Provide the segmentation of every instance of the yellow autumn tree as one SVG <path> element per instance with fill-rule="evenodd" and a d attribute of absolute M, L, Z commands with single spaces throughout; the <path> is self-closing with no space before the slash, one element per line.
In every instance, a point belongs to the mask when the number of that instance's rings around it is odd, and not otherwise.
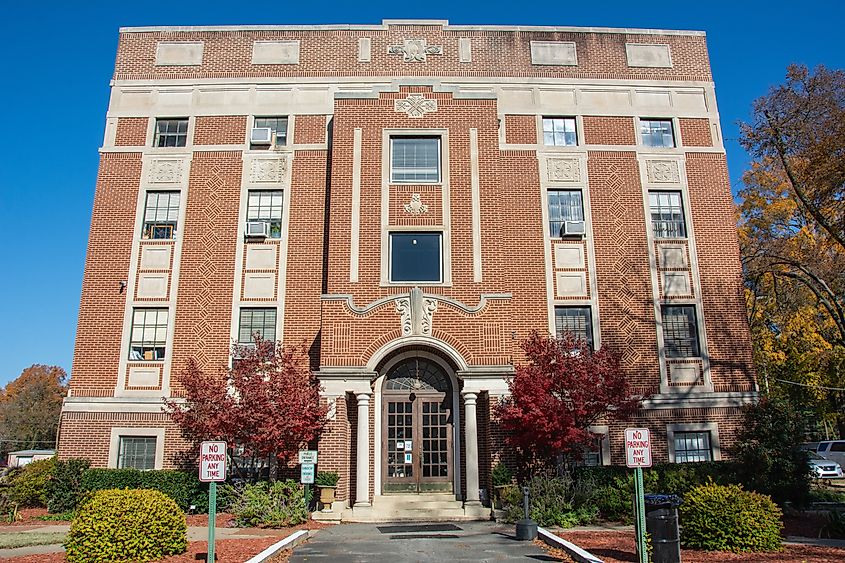
<path fill-rule="evenodd" d="M 799 407 L 813 411 L 841 436 L 845 436 L 845 393 L 837 389 L 845 387 L 845 208 L 845 72 L 820 67 L 811 72 L 806 67 L 794 65 L 789 67 L 785 82 L 754 102 L 753 121 L 742 126 L 742 142 L 754 159 L 742 182 L 739 230 L 749 316 L 754 344 L 755 360 L 762 380 L 776 393 L 789 396 Z"/>

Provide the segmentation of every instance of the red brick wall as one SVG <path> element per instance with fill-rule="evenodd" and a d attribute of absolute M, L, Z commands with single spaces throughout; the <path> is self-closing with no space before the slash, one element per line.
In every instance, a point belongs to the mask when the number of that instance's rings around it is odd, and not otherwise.
<path fill-rule="evenodd" d="M 716 391 L 751 390 L 754 380 L 750 344 L 750 336 L 746 314 L 736 229 L 736 215 L 724 154 L 688 153 L 686 162 L 691 210 L 702 289 L 703 307 L 713 382 Z"/>
<path fill-rule="evenodd" d="M 634 122 L 632 117 L 609 117 L 583 116 L 583 136 L 585 144 L 592 145 L 636 145 L 636 137 L 634 127 Z"/>
<path fill-rule="evenodd" d="M 536 117 L 532 115 L 505 115 L 505 131 L 506 143 L 511 144 L 537 144 L 537 132 Z"/>
<path fill-rule="evenodd" d="M 71 381 L 72 395 L 77 396 L 112 396 L 116 385 L 119 360 L 129 351 L 119 349 L 123 325 L 126 291 L 121 292 L 119 282 L 127 279 L 135 224 L 136 207 L 141 173 L 141 153 L 103 153 L 101 157 L 95 195 L 87 255 L 84 272 Z"/>
<path fill-rule="evenodd" d="M 685 147 L 711 147 L 713 144 L 711 133 L 710 120 L 706 118 L 679 118 L 679 123 L 681 131 L 681 139 Z"/>
<path fill-rule="evenodd" d="M 295 121 L 295 144 L 322 144 L 326 143 L 327 129 L 327 116 L 323 115 L 298 115 Z"/>
<path fill-rule="evenodd" d="M 198 116 L 195 121 L 193 143 L 196 145 L 212 145 L 243 144 L 246 140 L 246 116 Z"/>
<path fill-rule="evenodd" d="M 193 78 L 227 78 L 253 76 L 503 76 L 598 79 L 690 80 L 711 81 L 705 36 L 572 32 L 524 31 L 463 31 L 433 26 L 390 25 L 388 29 L 319 31 L 246 31 L 194 32 L 176 31 L 120 33 L 114 79 Z M 300 59 L 297 65 L 251 65 L 252 47 L 255 40 L 300 40 Z M 196 66 L 155 66 L 156 43 L 160 41 L 199 41 L 204 41 L 203 64 Z M 578 66 L 531 65 L 530 44 L 531 40 L 576 42 Z M 670 44 L 674 68 L 628 68 L 625 47 L 627 43 Z M 404 39 L 426 39 L 428 44 L 443 46 L 443 55 L 428 55 L 425 65 L 404 62 L 402 55 L 388 54 L 388 46 L 402 45 Z M 357 62 L 358 37 L 371 37 L 371 63 Z M 472 43 L 472 63 L 460 63 L 458 56 L 459 38 L 470 38 Z"/>
<path fill-rule="evenodd" d="M 175 395 L 182 392 L 177 383 L 179 373 L 190 357 L 196 359 L 200 367 L 210 371 L 216 370 L 228 363 L 237 234 L 242 167 L 241 151 L 223 152 L 195 152 L 192 160 L 184 228 L 180 229 L 183 242 L 175 318 L 173 356 L 171 377 Z"/>
<path fill-rule="evenodd" d="M 145 117 L 123 117 L 118 119 L 115 137 L 115 146 L 145 146 L 148 126 L 149 118 Z"/>

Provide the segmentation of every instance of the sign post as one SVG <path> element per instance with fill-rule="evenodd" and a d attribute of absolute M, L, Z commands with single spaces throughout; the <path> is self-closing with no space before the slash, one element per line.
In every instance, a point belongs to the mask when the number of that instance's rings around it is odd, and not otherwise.
<path fill-rule="evenodd" d="M 227 460 L 226 454 L 227 450 L 226 442 L 220 441 L 203 441 L 200 450 L 199 480 L 203 482 L 209 482 L 208 542 L 207 563 L 215 563 L 215 536 L 216 514 L 216 488 L 217 482 L 222 482 L 226 480 Z"/>
<path fill-rule="evenodd" d="M 314 483 L 315 475 L 315 467 L 317 463 L 317 456 L 318 452 L 315 450 L 301 450 L 299 453 L 299 462 L 301 465 L 301 476 L 300 481 L 304 486 L 304 499 L 307 510 L 310 505 L 311 494 L 310 493 L 310 485 Z"/>
<path fill-rule="evenodd" d="M 650 435 L 649 429 L 639 428 L 627 428 L 625 432 L 626 458 L 626 466 L 635 469 L 635 496 L 634 500 L 637 543 L 638 563 L 648 563 L 648 556 L 646 542 L 645 509 L 644 496 L 644 486 L 642 468 L 652 466 Z"/>

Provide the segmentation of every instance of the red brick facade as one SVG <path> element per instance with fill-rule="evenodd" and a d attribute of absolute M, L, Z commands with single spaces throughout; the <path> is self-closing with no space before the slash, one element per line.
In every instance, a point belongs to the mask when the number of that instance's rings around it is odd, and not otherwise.
<path fill-rule="evenodd" d="M 277 314 L 276 334 L 286 343 L 305 342 L 332 414 L 319 445 L 320 469 L 340 472 L 338 499 L 351 506 L 382 495 L 392 478 L 386 472 L 387 381 L 402 362 L 428 360 L 449 376 L 444 401 L 451 413 L 449 481 L 438 480 L 459 498 L 474 500 L 468 482 L 489 490 L 491 469 L 497 461 L 514 462 L 494 413 L 515 364 L 523 360 L 518 343 L 533 330 L 554 331 L 556 307 L 577 306 L 591 315 L 594 341 L 619 351 L 634 390 L 651 396 L 634 420 L 604 422 L 608 445 L 603 463 L 623 463 L 623 428 L 642 424 L 654 432 L 654 461 L 674 460 L 672 432 L 698 432 L 709 436 L 710 458 L 725 456 L 734 439 L 740 405 L 753 401 L 756 389 L 743 304 L 732 201 L 717 117 L 704 36 L 696 33 L 551 29 L 465 28 L 432 22 L 329 29 L 121 30 L 110 119 L 115 120 L 102 151 L 85 273 L 70 394 L 61 421 L 59 456 L 89 458 L 98 467 L 114 463 L 121 432 L 165 433 L 156 446 L 165 468 L 186 463 L 189 448 L 160 409 L 162 396 L 182 396 L 177 376 L 191 357 L 211 373 L 227 364 L 244 308 L 273 308 Z M 440 280 L 432 283 L 393 283 L 392 237 L 404 233 L 434 234 L 440 245 Z M 412 183 L 393 180 L 393 138 L 435 138 L 437 181 Z M 699 357 L 669 357 L 661 330 L 663 306 L 683 305 L 696 312 Z M 162 359 L 132 353 L 133 310 L 154 308 L 167 313 L 167 336 Z M 278 238 L 245 237 L 249 208 L 258 193 L 280 197 Z M 651 217 L 651 196 L 668 191 L 681 202 L 683 226 L 673 239 L 658 234 Z M 142 239 L 149 193 L 162 193 L 178 204 L 163 240 Z M 287 146 L 249 145 L 249 128 L 255 116 L 288 119 Z M 561 238 L 562 219 L 550 201 L 561 190 L 577 194 L 586 232 Z M 544 115 L 577 118 L 576 145 L 547 146 L 539 133 Z M 158 148 L 146 137 L 151 118 L 183 119 L 189 135 L 175 147 Z M 644 147 L 636 130 L 638 118 L 661 118 L 674 123 L 676 146 Z M 658 65 L 630 58 L 631 43 L 655 49 Z M 563 59 L 576 52 L 570 62 L 543 60 L 545 47 Z M 160 89 L 158 80 L 175 80 L 181 91 Z M 477 433 L 466 424 L 468 409 L 475 409 Z M 636 81 L 648 81 L 648 98 L 642 98 Z"/>

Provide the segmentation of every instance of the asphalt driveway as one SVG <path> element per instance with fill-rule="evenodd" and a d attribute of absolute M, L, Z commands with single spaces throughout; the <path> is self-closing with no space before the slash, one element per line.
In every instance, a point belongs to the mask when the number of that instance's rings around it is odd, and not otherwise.
<path fill-rule="evenodd" d="M 381 562 L 504 561 L 556 561 L 532 542 L 517 541 L 514 536 L 514 527 L 487 522 L 459 522 L 457 523 L 347 524 L 321 529 L 310 541 L 297 547 L 290 558 L 290 563 L 329 561 L 333 563 L 348 562 L 360 562 L 373 563 Z"/>

